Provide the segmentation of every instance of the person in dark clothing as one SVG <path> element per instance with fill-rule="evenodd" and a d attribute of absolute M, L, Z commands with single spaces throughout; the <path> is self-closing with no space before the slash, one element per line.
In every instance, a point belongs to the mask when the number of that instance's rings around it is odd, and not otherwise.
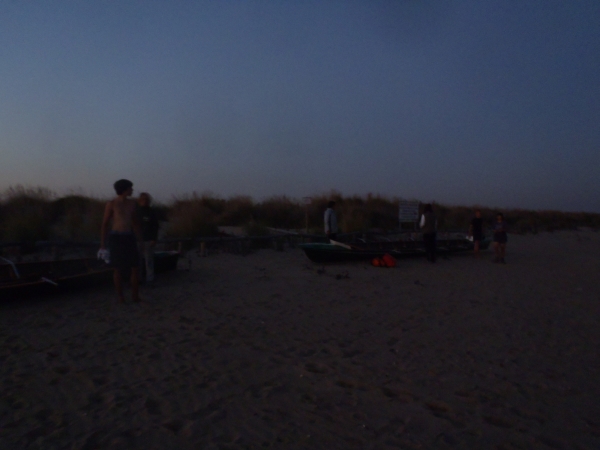
<path fill-rule="evenodd" d="M 505 221 L 502 213 L 497 213 L 496 221 L 493 227 L 495 256 L 494 262 L 499 263 L 505 264 L 505 258 L 507 238 L 507 225 Z"/>
<path fill-rule="evenodd" d="M 140 253 L 144 260 L 145 278 L 147 282 L 154 282 L 154 251 L 158 237 L 159 223 L 155 212 L 150 205 L 152 200 L 148 193 L 144 192 L 140 194 L 138 201 L 139 205 L 138 211 L 142 230 L 142 239 L 140 243 Z"/>
<path fill-rule="evenodd" d="M 474 254 L 478 259 L 479 257 L 480 244 L 483 238 L 483 232 L 484 234 L 483 225 L 483 220 L 481 216 L 481 212 L 478 208 L 475 211 L 475 217 L 471 221 L 469 232 L 469 236 L 473 238 L 474 250 Z"/>
<path fill-rule="evenodd" d="M 421 217 L 420 225 L 423 235 L 427 259 L 433 263 L 436 261 L 436 233 L 437 223 L 436 218 L 433 212 L 432 204 L 428 204 L 424 206 L 424 211 Z"/>

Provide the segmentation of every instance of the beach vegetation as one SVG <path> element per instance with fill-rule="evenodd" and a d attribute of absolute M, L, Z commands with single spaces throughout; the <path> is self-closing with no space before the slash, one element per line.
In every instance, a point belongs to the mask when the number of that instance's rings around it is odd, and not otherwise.
<path fill-rule="evenodd" d="M 70 195 L 55 200 L 50 205 L 50 213 L 49 218 L 52 228 L 51 234 L 54 239 L 70 241 L 88 241 L 97 239 L 99 232 L 99 225 L 102 220 L 104 212 L 105 202 L 101 200 L 80 195 Z"/>
<path fill-rule="evenodd" d="M 205 194 L 200 196 L 194 193 L 190 196 L 186 196 L 179 198 L 175 198 L 168 212 L 168 223 L 166 232 L 166 236 L 170 238 L 182 238 L 204 236 L 214 236 L 218 235 L 218 214 L 222 209 L 222 199 L 211 197 Z"/>
<path fill-rule="evenodd" d="M 323 234 L 323 214 L 330 200 L 336 200 L 335 208 L 341 233 L 365 231 L 391 232 L 398 229 L 398 199 L 375 194 L 345 196 L 335 190 L 328 193 L 313 195 L 309 202 L 286 196 L 273 196 L 257 202 L 249 196 L 241 195 L 224 198 L 209 192 L 174 197 L 167 204 L 153 203 L 154 207 L 162 223 L 162 236 L 169 238 L 190 238 L 219 236 L 218 226 L 231 226 L 242 227 L 247 236 L 263 236 L 270 233 L 270 228 L 291 230 L 316 234 Z M 0 242 L 30 242 L 46 240 L 85 242 L 98 241 L 105 200 L 77 193 L 60 196 L 47 188 L 18 186 L 7 188 L 0 196 Z M 511 233 L 534 233 L 561 230 L 573 230 L 583 227 L 594 230 L 600 230 L 600 214 L 587 212 L 565 212 L 544 210 L 504 209 L 503 212 Z M 434 204 L 439 231 L 450 231 L 467 230 L 475 208 L 480 208 L 485 225 L 492 226 L 498 209 L 489 207 Z"/>
<path fill-rule="evenodd" d="M 0 195 L 1 206 L 0 211 L 0 239 L 4 242 L 33 242 L 39 240 L 45 240 L 51 237 L 51 225 L 48 219 L 50 211 L 50 205 L 56 194 L 48 189 L 40 187 L 27 187 L 18 185 L 7 189 Z"/>

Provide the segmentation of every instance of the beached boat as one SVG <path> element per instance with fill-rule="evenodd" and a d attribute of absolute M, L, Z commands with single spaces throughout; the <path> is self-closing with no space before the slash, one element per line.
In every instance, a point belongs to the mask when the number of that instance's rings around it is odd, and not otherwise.
<path fill-rule="evenodd" d="M 415 233 L 407 236 L 378 237 L 368 240 L 362 240 L 358 242 L 348 243 L 337 242 L 331 243 L 307 243 L 299 245 L 311 261 L 320 263 L 367 260 L 382 256 L 386 253 L 396 257 L 425 255 L 426 251 L 421 236 L 415 237 Z M 456 233 L 440 233 L 436 243 L 436 252 L 441 253 L 468 251 L 473 249 L 473 242 L 466 238 L 464 234 Z M 487 249 L 491 241 L 487 239 L 481 242 L 481 249 Z"/>
<path fill-rule="evenodd" d="M 389 252 L 375 249 L 374 250 L 362 249 L 353 249 L 334 244 L 326 243 L 305 243 L 298 246 L 304 251 L 306 255 L 311 261 L 319 263 L 331 262 L 352 261 L 368 260 L 376 257 L 380 257 Z"/>
<path fill-rule="evenodd" d="M 73 289 L 92 286 L 112 280 L 113 269 L 103 261 L 95 258 L 83 258 L 47 261 L 14 263 L 6 259 L 0 258 L 0 300 L 12 298 L 21 298 L 31 296 L 41 296 Z M 155 272 L 159 273 L 175 269 L 180 253 L 174 252 L 155 252 Z"/>

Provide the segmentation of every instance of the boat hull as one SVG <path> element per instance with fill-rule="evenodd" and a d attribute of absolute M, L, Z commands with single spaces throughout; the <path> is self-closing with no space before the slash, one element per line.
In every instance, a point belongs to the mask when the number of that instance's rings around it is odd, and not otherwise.
<path fill-rule="evenodd" d="M 368 260 L 382 256 L 388 252 L 379 250 L 355 250 L 347 249 L 338 245 L 322 243 L 310 243 L 308 244 L 300 244 L 299 246 L 304 251 L 306 255 L 311 261 L 319 263 Z"/>
<path fill-rule="evenodd" d="M 92 258 L 80 258 L 63 260 L 7 264 L 0 265 L 0 300 L 49 295 L 70 290 L 91 287 L 111 281 L 113 276 L 113 269 L 103 261 Z M 160 273 L 176 269 L 179 256 L 179 252 L 155 252 L 155 272 Z"/>
<path fill-rule="evenodd" d="M 361 243 L 360 245 L 352 245 L 350 249 L 340 245 L 325 243 L 308 243 L 299 245 L 309 259 L 314 262 L 321 263 L 370 260 L 376 257 L 380 257 L 387 253 L 397 258 L 408 256 L 416 256 L 425 255 L 426 252 L 422 241 L 412 240 L 404 240 L 406 241 Z M 438 240 L 437 245 L 436 252 L 441 253 L 468 251 L 473 249 L 473 243 L 466 239 L 462 238 L 449 238 L 451 239 Z M 486 249 L 489 245 L 489 241 L 483 241 L 481 244 L 481 249 Z"/>

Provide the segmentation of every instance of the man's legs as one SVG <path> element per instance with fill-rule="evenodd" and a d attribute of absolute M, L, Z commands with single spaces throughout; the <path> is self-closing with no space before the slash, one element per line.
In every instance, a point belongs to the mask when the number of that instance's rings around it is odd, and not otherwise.
<path fill-rule="evenodd" d="M 113 276 L 113 278 L 115 286 L 117 293 L 118 299 L 120 303 L 124 303 L 125 301 L 123 293 L 123 289 L 121 273 L 120 273 L 119 269 L 114 269 Z"/>
<path fill-rule="evenodd" d="M 435 234 L 429 233 L 423 235 L 423 236 L 427 258 L 430 262 L 435 262 Z"/>
<path fill-rule="evenodd" d="M 144 254 L 146 274 L 146 282 L 150 282 L 154 281 L 154 250 L 155 246 L 150 242 L 144 242 Z"/>
<path fill-rule="evenodd" d="M 131 267 L 131 275 L 132 297 L 132 301 L 136 302 L 140 302 L 141 300 L 139 296 L 139 271 L 137 267 L 133 267 L 132 269 Z"/>
<path fill-rule="evenodd" d="M 131 269 L 131 276 L 130 278 L 132 290 L 132 301 L 136 302 L 140 302 L 141 300 L 139 296 L 139 269 L 135 267 Z M 123 290 L 123 277 L 119 269 L 115 269 L 113 276 L 114 282 L 118 297 L 119 303 L 124 303 L 125 301 Z"/>
<path fill-rule="evenodd" d="M 474 243 L 474 254 L 477 259 L 480 255 L 479 254 L 480 246 L 480 242 L 479 240 L 475 240 Z"/>

